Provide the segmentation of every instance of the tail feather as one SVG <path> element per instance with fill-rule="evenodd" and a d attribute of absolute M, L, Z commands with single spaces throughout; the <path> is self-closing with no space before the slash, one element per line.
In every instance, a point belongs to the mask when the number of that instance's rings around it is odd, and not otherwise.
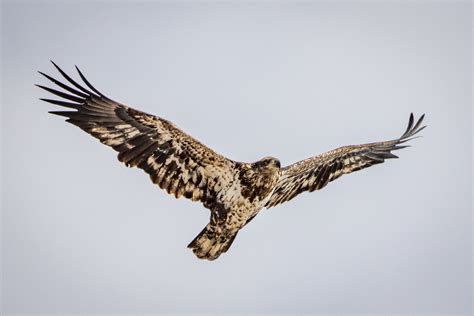
<path fill-rule="evenodd" d="M 221 254 L 226 252 L 230 247 L 238 232 L 231 234 L 220 234 L 216 233 L 215 228 L 212 228 L 209 223 L 194 239 L 187 247 L 191 249 L 196 256 L 201 259 L 214 260 L 218 258 Z"/>

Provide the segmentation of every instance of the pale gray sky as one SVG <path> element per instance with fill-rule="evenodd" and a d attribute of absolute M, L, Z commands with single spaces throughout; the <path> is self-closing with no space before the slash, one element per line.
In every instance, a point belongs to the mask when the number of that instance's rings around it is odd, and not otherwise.
<path fill-rule="evenodd" d="M 471 314 L 471 9 L 468 1 L 313 2 L 177 3 L 78 2 L 67 4 L 40 1 L 32 2 L 2 2 L 2 130 L 3 134 L 2 269 L 3 314 L 123 314 L 224 313 L 283 314 Z M 37 69 L 58 76 L 48 59 L 52 59 L 72 74 L 76 63 L 95 86 L 114 99 L 168 119 L 215 150 L 235 160 L 254 161 L 268 155 L 278 157 L 285 165 L 343 145 L 390 139 L 402 134 L 410 112 L 425 114 L 428 127 L 410 148 L 398 152 L 400 158 L 341 178 L 317 193 L 304 194 L 284 205 L 263 212 L 239 234 L 230 250 L 215 262 L 199 261 L 186 247 L 208 221 L 209 212 L 199 204 L 167 195 L 152 184 L 142 171 L 123 167 L 115 158 L 115 152 L 63 120 L 46 113 L 55 108 L 37 100 L 48 95 L 32 85 L 47 82 L 36 73 Z"/>

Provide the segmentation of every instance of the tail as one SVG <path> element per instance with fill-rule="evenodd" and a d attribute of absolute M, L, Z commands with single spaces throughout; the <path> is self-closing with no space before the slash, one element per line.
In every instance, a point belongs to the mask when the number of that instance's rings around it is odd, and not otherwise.
<path fill-rule="evenodd" d="M 230 247 L 238 232 L 231 234 L 217 234 L 215 228 L 208 224 L 195 238 L 187 247 L 191 249 L 196 256 L 201 259 L 206 259 L 211 261 L 217 259 L 221 254 L 226 252 Z"/>

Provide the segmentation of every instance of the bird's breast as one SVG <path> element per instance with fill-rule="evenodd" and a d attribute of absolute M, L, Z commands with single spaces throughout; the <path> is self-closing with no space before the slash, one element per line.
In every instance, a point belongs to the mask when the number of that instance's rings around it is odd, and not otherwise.
<path fill-rule="evenodd" d="M 257 203 L 265 199 L 272 193 L 274 189 L 280 173 L 269 170 L 259 171 L 251 170 L 247 170 L 239 174 L 240 189 L 242 197 L 248 200 L 252 203 Z"/>

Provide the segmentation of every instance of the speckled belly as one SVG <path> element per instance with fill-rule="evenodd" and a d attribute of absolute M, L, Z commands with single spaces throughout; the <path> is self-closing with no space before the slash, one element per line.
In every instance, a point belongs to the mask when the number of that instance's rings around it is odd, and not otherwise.
<path fill-rule="evenodd" d="M 230 205 L 226 220 L 224 225 L 229 228 L 237 230 L 241 228 L 246 224 L 249 219 L 257 215 L 259 211 L 263 208 L 265 204 L 270 197 L 271 193 L 261 201 L 255 201 L 251 202 L 244 198 L 237 199 L 233 205 Z"/>

